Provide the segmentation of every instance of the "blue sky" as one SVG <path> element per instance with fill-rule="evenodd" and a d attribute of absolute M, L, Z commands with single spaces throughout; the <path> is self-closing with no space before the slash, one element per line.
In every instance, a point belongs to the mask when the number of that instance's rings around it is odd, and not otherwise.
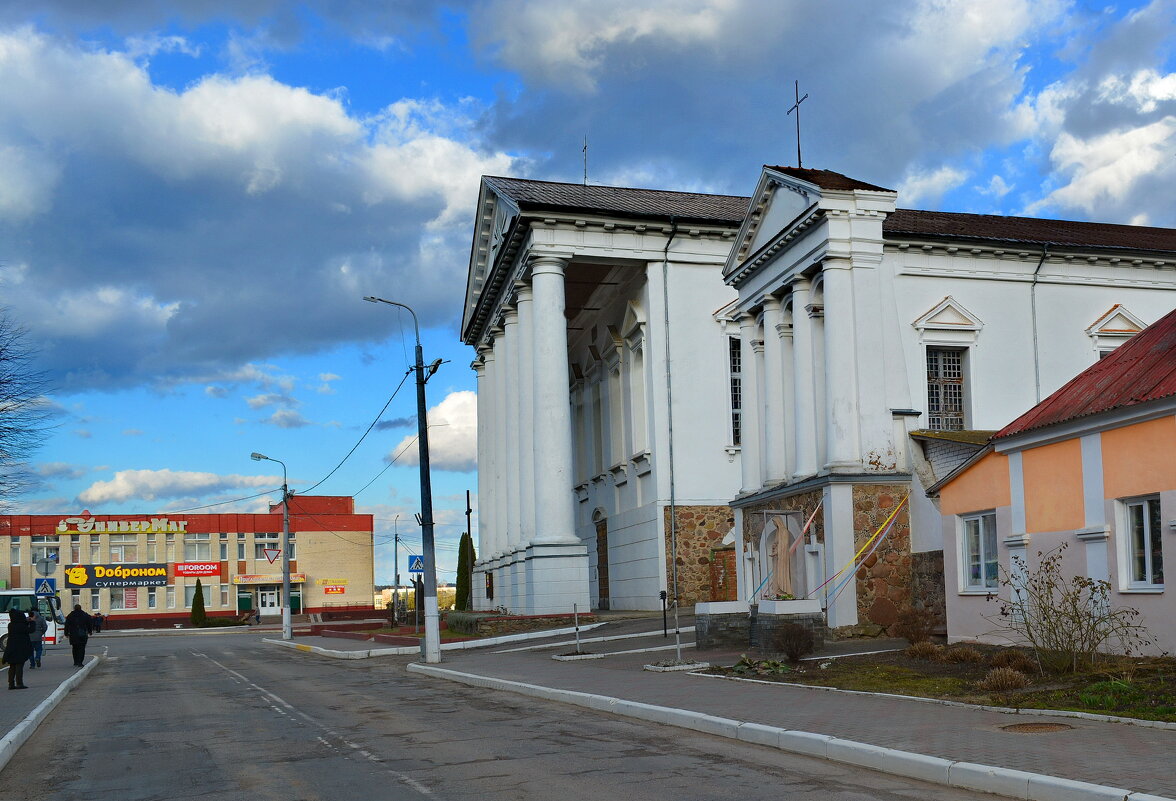
<path fill-rule="evenodd" d="M 276 496 L 277 465 L 249 461 L 252 450 L 286 461 L 293 489 L 350 495 L 377 519 L 377 579 L 390 580 L 393 520 L 410 547 L 419 547 L 414 388 L 407 381 L 357 448 L 412 363 L 412 322 L 393 308 L 361 302 L 369 293 L 410 304 L 420 316 L 426 361 L 446 360 L 428 386 L 441 580 L 451 580 L 468 489 L 476 489 L 472 355 L 457 339 L 478 180 L 481 173 L 581 181 L 583 138 L 589 141 L 589 180 L 595 183 L 742 194 L 751 192 L 763 163 L 794 163 L 793 80 L 801 81 L 804 162 L 899 190 L 903 207 L 1176 226 L 1176 0 L 1100 4 L 1042 0 L 865 3 L 780 0 L 466 0 L 448 3 L 111 0 L 100 4 L 0 0 L 0 302 L 22 326 L 51 380 L 55 427 L 31 466 L 38 480 L 30 492 L 8 502 L 15 512 L 257 511 Z"/>

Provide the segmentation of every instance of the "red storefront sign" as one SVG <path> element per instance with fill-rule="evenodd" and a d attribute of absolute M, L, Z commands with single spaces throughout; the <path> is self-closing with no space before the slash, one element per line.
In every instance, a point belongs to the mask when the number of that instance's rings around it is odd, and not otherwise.
<path fill-rule="evenodd" d="M 337 586 L 324 586 L 323 589 L 324 594 L 329 595 L 345 594 L 346 590 L 345 586 L 335 585 Z"/>
<path fill-rule="evenodd" d="M 219 562 L 195 562 L 191 563 L 176 563 L 173 568 L 176 576 L 191 576 L 195 577 L 206 576 L 218 576 L 220 573 L 220 566 Z"/>

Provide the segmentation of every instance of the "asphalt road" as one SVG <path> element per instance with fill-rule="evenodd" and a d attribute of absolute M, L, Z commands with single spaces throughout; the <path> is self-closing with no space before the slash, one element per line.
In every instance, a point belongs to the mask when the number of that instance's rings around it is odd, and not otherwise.
<path fill-rule="evenodd" d="M 122 638 L 103 634 L 99 644 L 108 656 L 86 683 L 66 698 L 0 775 L 0 797 L 9 801 L 145 801 L 157 799 L 248 799 L 259 801 L 476 799 L 522 801 L 706 801 L 710 799 L 826 801 L 975 800 L 992 798 L 699 734 L 498 692 L 477 690 L 405 673 L 406 658 L 339 661 L 264 645 L 256 635 L 240 634 Z"/>

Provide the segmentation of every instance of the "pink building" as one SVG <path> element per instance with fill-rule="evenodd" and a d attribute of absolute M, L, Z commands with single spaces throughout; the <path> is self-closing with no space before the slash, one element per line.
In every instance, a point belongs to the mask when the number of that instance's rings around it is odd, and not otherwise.
<path fill-rule="evenodd" d="M 948 639 L 1003 642 L 993 634 L 998 606 L 989 597 L 1008 594 L 1000 585 L 1001 571 L 1011 571 L 1017 556 L 1033 569 L 1039 555 L 1066 543 L 1064 562 L 1067 571 L 1110 582 L 1112 603 L 1139 610 L 1159 649 L 1176 652 L 1176 581 L 1167 589 L 1164 572 L 1176 573 L 1176 314 L 1174 310 L 1099 361 L 996 434 L 984 449 L 927 492 L 938 495 L 943 531 Z"/>

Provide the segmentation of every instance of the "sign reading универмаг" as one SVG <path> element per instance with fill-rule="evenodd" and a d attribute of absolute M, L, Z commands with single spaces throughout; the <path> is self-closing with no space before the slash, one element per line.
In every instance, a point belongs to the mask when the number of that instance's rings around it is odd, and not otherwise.
<path fill-rule="evenodd" d="M 93 588 L 152 586 L 167 586 L 167 564 L 150 564 L 116 563 L 93 565 L 74 565 L 65 567 L 65 586 L 72 588 L 88 587 Z"/>

